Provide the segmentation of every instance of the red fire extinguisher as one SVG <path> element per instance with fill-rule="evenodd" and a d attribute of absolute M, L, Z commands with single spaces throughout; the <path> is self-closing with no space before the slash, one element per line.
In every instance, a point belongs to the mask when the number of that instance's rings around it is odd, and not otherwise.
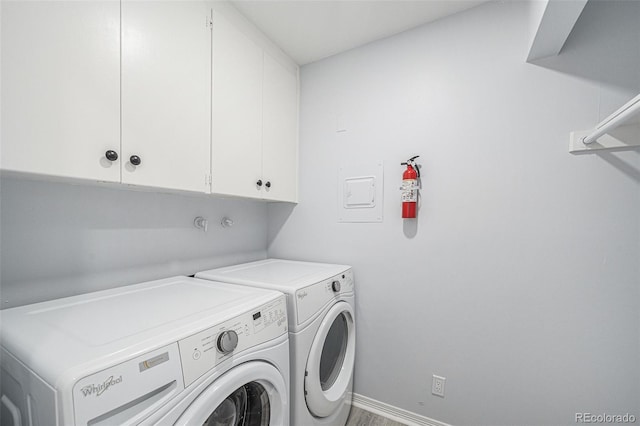
<path fill-rule="evenodd" d="M 400 164 L 407 166 L 403 174 L 403 180 L 401 188 L 402 208 L 402 218 L 416 218 L 419 184 L 418 179 L 420 175 L 419 167 L 414 160 L 420 156 L 415 156 Z"/>

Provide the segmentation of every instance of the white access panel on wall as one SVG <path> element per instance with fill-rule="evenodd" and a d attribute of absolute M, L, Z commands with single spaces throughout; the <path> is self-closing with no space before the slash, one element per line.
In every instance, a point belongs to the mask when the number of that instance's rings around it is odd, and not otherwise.
<path fill-rule="evenodd" d="M 383 222 L 383 162 L 373 163 L 347 164 L 339 167 L 338 180 L 338 198 L 337 202 L 338 212 L 338 222 Z"/>

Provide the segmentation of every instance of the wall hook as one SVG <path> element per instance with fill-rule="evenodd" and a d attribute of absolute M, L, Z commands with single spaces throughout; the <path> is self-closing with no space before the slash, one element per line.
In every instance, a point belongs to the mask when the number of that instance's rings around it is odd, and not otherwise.
<path fill-rule="evenodd" d="M 201 216 L 199 216 L 195 218 L 193 223 L 195 228 L 203 230 L 205 232 L 207 232 L 208 227 L 208 223 L 207 219 Z"/>

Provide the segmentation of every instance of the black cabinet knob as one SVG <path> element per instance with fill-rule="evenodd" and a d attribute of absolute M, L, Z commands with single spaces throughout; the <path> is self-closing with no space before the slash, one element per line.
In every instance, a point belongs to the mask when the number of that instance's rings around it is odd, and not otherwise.
<path fill-rule="evenodd" d="M 258 180 L 256 183 L 257 186 L 260 187 L 264 184 L 263 183 L 262 180 Z"/>
<path fill-rule="evenodd" d="M 109 150 L 105 152 L 105 156 L 107 160 L 112 161 L 112 162 L 117 160 L 118 159 L 118 155 L 116 151 L 110 150 Z"/>
<path fill-rule="evenodd" d="M 130 163 L 136 166 L 137 166 L 141 164 L 141 159 L 140 157 L 136 155 L 132 155 L 130 158 Z"/>
<path fill-rule="evenodd" d="M 265 184 L 266 187 L 269 188 L 271 187 L 271 184 L 268 180 Z"/>

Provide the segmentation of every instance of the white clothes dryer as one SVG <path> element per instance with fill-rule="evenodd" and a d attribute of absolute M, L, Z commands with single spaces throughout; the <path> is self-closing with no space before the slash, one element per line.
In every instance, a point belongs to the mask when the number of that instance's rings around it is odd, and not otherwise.
<path fill-rule="evenodd" d="M 250 288 L 183 277 L 176 277 L 4 310 L 0 313 L 2 324 L 1 357 L 2 425 L 20 425 L 285 425 L 289 425 L 289 353 L 285 296 L 279 292 Z"/>
<path fill-rule="evenodd" d="M 206 271 L 198 273 L 195 277 L 281 291 L 287 295 L 291 369 L 291 424 L 298 426 L 340 426 L 346 424 L 351 405 L 355 351 L 355 321 L 354 302 L 355 294 L 353 272 L 349 266 L 270 259 Z"/>

